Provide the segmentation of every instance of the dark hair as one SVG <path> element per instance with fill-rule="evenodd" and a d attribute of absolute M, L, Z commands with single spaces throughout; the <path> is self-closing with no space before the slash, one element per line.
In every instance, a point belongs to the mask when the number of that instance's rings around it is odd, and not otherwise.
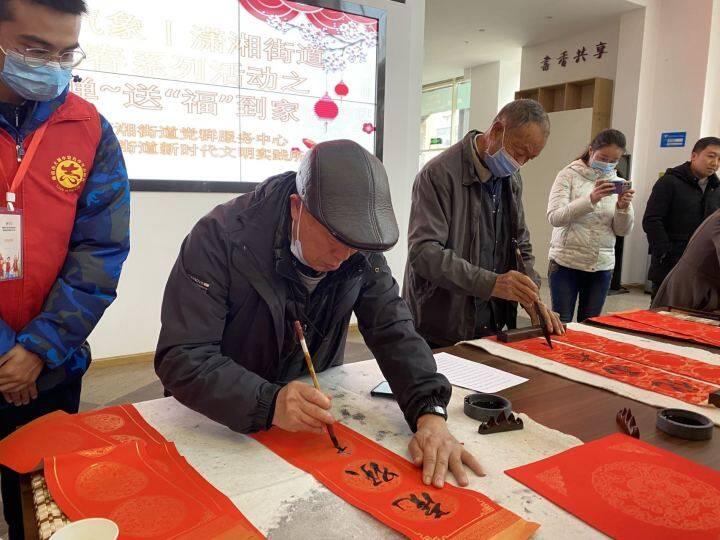
<path fill-rule="evenodd" d="M 624 152 L 626 149 L 626 138 L 624 134 L 618 130 L 614 129 L 605 129 L 596 135 L 590 144 L 590 148 L 585 150 L 585 152 L 579 158 L 587 164 L 591 150 L 596 151 L 601 148 L 614 145 L 620 147 Z"/>
<path fill-rule="evenodd" d="M 87 6 L 85 0 L 13 0 L 15 1 L 23 1 L 47 7 L 62 13 L 77 15 L 82 15 L 87 13 Z M 13 15 L 10 8 L 10 3 L 12 0 L 0 0 L 0 22 L 13 20 Z"/>
<path fill-rule="evenodd" d="M 708 136 L 710 137 L 705 137 L 698 140 L 695 144 L 692 151 L 694 153 L 699 153 L 709 146 L 720 146 L 720 138 L 712 136 Z"/>
<path fill-rule="evenodd" d="M 534 123 L 540 126 L 546 138 L 550 132 L 550 121 L 548 115 L 540 103 L 534 100 L 528 99 L 517 99 L 510 102 L 503 107 L 496 116 L 495 120 L 504 120 L 504 124 L 507 130 L 519 127 L 529 123 Z"/>

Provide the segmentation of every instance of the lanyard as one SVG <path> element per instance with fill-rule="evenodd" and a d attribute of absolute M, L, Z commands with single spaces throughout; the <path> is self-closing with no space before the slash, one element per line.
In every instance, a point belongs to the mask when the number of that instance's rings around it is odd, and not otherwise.
<path fill-rule="evenodd" d="M 36 131 L 26 153 L 24 158 L 21 162 L 13 179 L 11 184 L 7 184 L 8 191 L 5 198 L 8 210 L 14 213 L 14 204 L 16 201 L 16 194 L 26 174 L 30 164 L 42 140 L 48 125 L 47 121 L 36 130 Z M 0 160 L 0 172 L 8 183 L 8 177 Z"/>

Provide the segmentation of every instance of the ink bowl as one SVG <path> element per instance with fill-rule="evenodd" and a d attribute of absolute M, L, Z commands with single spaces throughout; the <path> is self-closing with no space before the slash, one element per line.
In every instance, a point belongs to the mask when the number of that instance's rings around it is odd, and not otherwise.
<path fill-rule="evenodd" d="M 509 400 L 499 395 L 482 393 L 477 393 L 466 396 L 464 400 L 464 412 L 469 417 L 486 423 L 491 418 L 497 418 L 502 412 L 507 417 L 512 411 L 512 406 Z"/>
<path fill-rule="evenodd" d="M 703 415 L 690 411 L 679 409 L 662 409 L 657 413 L 656 427 L 661 431 L 672 436 L 688 440 L 708 440 L 712 438 L 714 427 L 713 422 Z"/>

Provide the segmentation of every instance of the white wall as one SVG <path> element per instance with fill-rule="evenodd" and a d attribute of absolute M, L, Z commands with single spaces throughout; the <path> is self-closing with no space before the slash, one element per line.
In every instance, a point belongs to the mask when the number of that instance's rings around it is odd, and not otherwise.
<path fill-rule="evenodd" d="M 619 20 L 615 18 L 589 31 L 547 42 L 537 45 L 523 48 L 522 53 L 520 84 L 520 89 L 527 89 L 596 77 L 615 79 L 618 49 Z M 574 59 L 577 50 L 584 46 L 588 52 L 587 60 L 575 63 Z M 593 56 L 596 51 L 595 46 L 600 42 L 607 43 L 606 53 L 599 59 Z M 564 50 L 568 50 L 568 62 L 564 68 L 558 64 L 557 59 Z M 551 57 L 549 71 L 542 71 L 541 66 L 543 59 L 546 55 Z"/>
<path fill-rule="evenodd" d="M 470 128 L 482 131 L 487 129 L 499 110 L 507 103 L 513 100 L 515 92 L 520 89 L 520 73 L 522 49 L 518 48 L 514 59 L 512 54 L 506 59 L 475 66 L 465 71 L 465 76 L 471 79 Z"/>
<path fill-rule="evenodd" d="M 132 193 L 131 252 L 122 274 L 116 302 L 111 306 L 90 338 L 95 358 L 99 358 L 148 352 L 155 349 L 160 326 L 160 308 L 164 286 L 182 240 L 197 220 L 217 205 L 234 196 L 225 194 Z M 407 253 L 407 225 L 409 217 L 411 186 L 418 168 L 419 142 L 418 136 L 420 112 L 425 1 L 417 0 L 403 4 L 386 0 L 358 0 L 362 4 L 387 10 L 387 33 L 384 160 L 390 180 L 394 206 L 401 232 L 399 244 L 386 255 L 396 279 L 401 280 Z"/>
<path fill-rule="evenodd" d="M 645 9 L 638 9 L 624 14 L 620 17 L 617 64 L 616 73 L 614 77 L 614 90 L 611 126 L 625 134 L 627 141 L 627 150 L 629 154 L 633 154 L 638 97 L 643 47 L 643 40 L 645 17 Z"/>
<path fill-rule="evenodd" d="M 708 55 L 708 68 L 706 80 L 705 95 L 701 128 L 700 136 L 720 136 L 720 0 L 714 0 L 713 4 L 710 41 Z"/>
<path fill-rule="evenodd" d="M 693 0 L 691 10 L 685 0 L 657 0 L 647 4 L 645 15 L 633 155 L 632 178 L 636 192 L 635 203 L 637 225 L 626 239 L 623 264 L 623 281 L 627 283 L 644 283 L 647 270 L 647 240 L 640 224 L 648 197 L 659 173 L 688 159 L 692 145 L 699 136 L 705 95 L 710 29 L 712 14 L 712 0 Z M 688 144 L 685 148 L 660 148 L 660 134 L 667 131 L 686 131 Z"/>
<path fill-rule="evenodd" d="M 472 129 L 484 131 L 489 127 L 491 122 L 495 117 L 498 111 L 499 92 L 500 82 L 500 62 L 492 62 L 472 67 L 469 71 L 471 82 L 470 111 L 469 123 Z"/>
<path fill-rule="evenodd" d="M 516 52 L 516 58 L 509 60 L 504 60 L 500 62 L 499 84 L 498 93 L 498 110 L 507 103 L 514 100 L 515 92 L 520 89 L 521 71 L 521 63 L 522 49 L 518 48 Z"/>

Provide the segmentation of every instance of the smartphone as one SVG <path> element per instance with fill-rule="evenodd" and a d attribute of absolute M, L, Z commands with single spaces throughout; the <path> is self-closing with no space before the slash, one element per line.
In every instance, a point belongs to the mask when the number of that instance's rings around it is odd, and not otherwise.
<path fill-rule="evenodd" d="M 628 190 L 632 189 L 632 181 L 626 181 L 622 179 L 618 179 L 613 181 L 615 189 L 615 194 L 621 195 Z"/>
<path fill-rule="evenodd" d="M 392 391 L 387 381 L 383 381 L 370 391 L 371 396 L 376 397 L 394 398 Z"/>

